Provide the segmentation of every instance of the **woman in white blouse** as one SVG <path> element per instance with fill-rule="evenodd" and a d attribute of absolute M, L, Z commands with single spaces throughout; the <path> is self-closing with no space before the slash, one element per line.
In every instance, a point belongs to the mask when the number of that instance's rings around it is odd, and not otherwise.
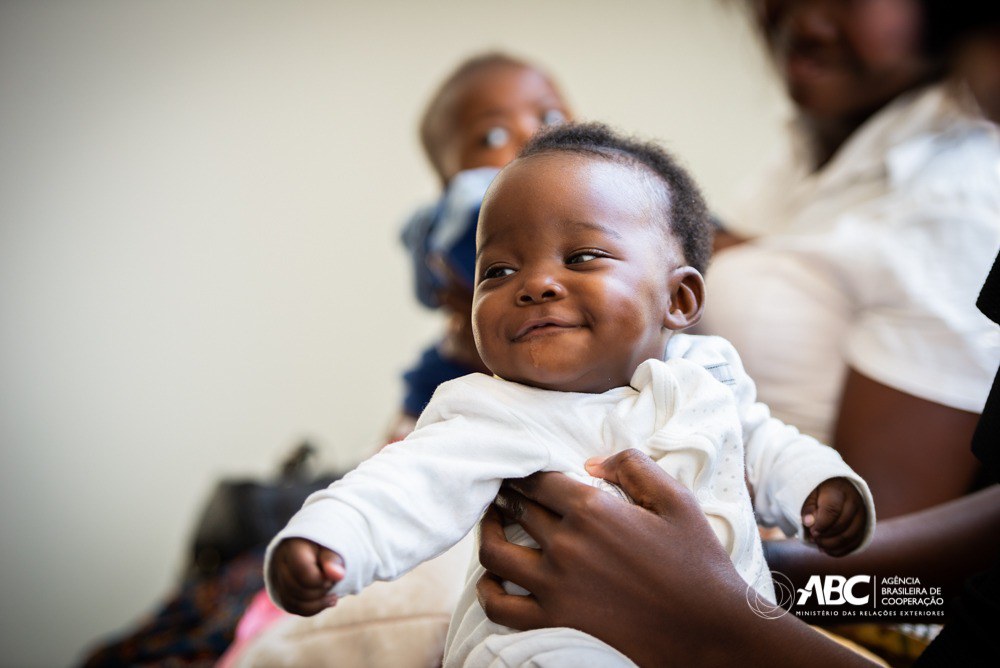
<path fill-rule="evenodd" d="M 758 386 L 759 396 L 779 418 L 836 447 L 871 486 L 880 519 L 921 509 L 963 495 L 975 486 L 978 465 L 967 446 L 1000 361 L 1000 333 L 975 307 L 976 296 L 1000 245 L 1000 155 L 995 127 L 979 117 L 956 83 L 943 80 L 939 68 L 919 53 L 920 5 L 914 0 L 847 3 L 770 0 L 758 3 L 760 24 L 798 114 L 790 124 L 790 140 L 746 191 L 748 195 L 726 221 L 727 232 L 707 274 L 709 302 L 702 331 L 723 335 L 733 342 Z"/>

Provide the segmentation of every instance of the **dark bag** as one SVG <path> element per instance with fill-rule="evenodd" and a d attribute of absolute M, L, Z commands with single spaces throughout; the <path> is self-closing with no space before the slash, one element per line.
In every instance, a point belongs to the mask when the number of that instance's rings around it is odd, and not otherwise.
<path fill-rule="evenodd" d="M 222 566 L 234 558 L 250 550 L 266 545 L 286 524 L 293 514 L 299 510 L 308 495 L 327 486 L 339 478 L 341 474 L 328 473 L 314 476 L 308 473 L 310 461 L 315 453 L 313 446 L 303 441 L 282 464 L 279 476 L 273 481 L 234 479 L 220 481 L 207 502 L 194 534 L 192 562 L 192 570 L 202 575 L 212 575 Z"/>

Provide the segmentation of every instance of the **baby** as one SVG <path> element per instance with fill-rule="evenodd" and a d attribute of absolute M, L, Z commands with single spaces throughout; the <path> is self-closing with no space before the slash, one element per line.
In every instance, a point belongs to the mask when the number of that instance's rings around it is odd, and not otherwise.
<path fill-rule="evenodd" d="M 623 138 L 601 125 L 563 125 L 538 135 L 489 187 L 480 216 L 472 318 L 478 352 L 495 375 L 473 374 L 441 385 L 408 438 L 385 449 L 326 490 L 314 494 L 269 547 L 264 571 L 272 598 L 289 611 L 310 616 L 374 581 L 392 579 L 450 547 L 472 529 L 505 478 L 517 478 L 539 470 L 563 471 L 585 481 L 584 460 L 634 447 L 651 454 L 666 471 L 693 490 L 713 529 L 744 579 L 762 596 L 774 599 L 754 517 L 789 534 L 807 534 L 823 550 L 836 556 L 860 548 L 871 538 L 875 513 L 867 486 L 831 449 L 770 417 L 730 345 L 722 339 L 677 333 L 698 321 L 705 301 L 701 271 L 708 260 L 711 233 L 704 203 L 693 181 L 657 146 Z M 488 621 L 476 600 L 474 586 L 482 570 L 475 562 L 448 634 L 444 665 L 521 665 L 630 665 L 629 660 L 593 637 L 571 629 L 547 629 L 518 633 Z M 510 528 L 510 539 L 531 544 L 517 525 Z M 756 493 L 752 504 L 743 474 Z"/>
<path fill-rule="evenodd" d="M 417 211 L 408 221 L 401 236 L 413 259 L 414 279 L 418 299 L 429 308 L 442 308 L 448 316 L 446 333 L 440 341 L 424 350 L 419 361 L 404 373 L 405 391 L 402 410 L 387 434 L 387 442 L 404 438 L 440 383 L 476 371 L 486 371 L 475 348 L 471 330 L 471 304 L 474 276 L 476 222 L 484 192 L 499 169 L 514 159 L 526 142 L 539 128 L 566 120 L 572 116 L 553 79 L 534 65 L 501 53 L 489 53 L 466 59 L 443 81 L 429 102 L 419 125 L 422 146 L 444 189 L 439 200 Z"/>

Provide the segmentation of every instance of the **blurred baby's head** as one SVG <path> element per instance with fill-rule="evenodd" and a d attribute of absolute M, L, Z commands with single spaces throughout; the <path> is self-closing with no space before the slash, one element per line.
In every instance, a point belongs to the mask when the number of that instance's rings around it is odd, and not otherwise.
<path fill-rule="evenodd" d="M 670 334 L 698 322 L 704 298 L 703 270 L 708 260 L 712 237 L 706 206 L 694 181 L 657 145 L 624 137 L 599 124 L 556 126 L 534 137 L 515 161 L 503 169 L 490 187 L 484 200 L 478 227 L 476 284 L 473 302 L 473 325 L 478 349 L 486 365 L 501 378 L 548 389 L 581 392 L 601 392 L 628 384 L 636 368 L 646 359 L 663 357 Z"/>
<path fill-rule="evenodd" d="M 558 89 L 550 77 L 534 65 L 501 53 L 489 53 L 466 60 L 442 83 L 427 106 L 420 124 L 420 136 L 425 152 L 444 186 L 459 171 L 480 167 L 502 167 L 512 160 L 528 140 L 539 128 L 569 119 L 570 113 Z"/>

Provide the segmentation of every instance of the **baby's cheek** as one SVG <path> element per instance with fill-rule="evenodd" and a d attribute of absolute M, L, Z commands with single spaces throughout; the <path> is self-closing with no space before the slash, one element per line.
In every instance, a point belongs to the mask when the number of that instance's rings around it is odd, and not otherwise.
<path fill-rule="evenodd" d="M 490 339 L 496 329 L 496 324 L 495 320 L 490 312 L 489 306 L 485 299 L 481 298 L 477 294 L 474 298 L 471 311 L 471 320 L 473 336 L 476 347 L 481 356 L 485 362 L 486 357 L 485 352 L 491 345 Z"/>
<path fill-rule="evenodd" d="M 500 375 L 503 367 L 502 359 L 496 349 L 495 343 L 489 335 L 476 336 L 477 349 L 483 362 L 491 371 Z"/>

